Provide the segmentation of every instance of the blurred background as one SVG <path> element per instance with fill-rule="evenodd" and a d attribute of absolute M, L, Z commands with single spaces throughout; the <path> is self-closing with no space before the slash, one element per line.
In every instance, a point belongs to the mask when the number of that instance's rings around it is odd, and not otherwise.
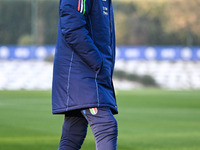
<path fill-rule="evenodd" d="M 115 16 L 116 40 L 116 62 L 114 76 L 114 84 L 116 89 L 120 113 L 117 117 L 119 124 L 119 150 L 195 150 L 200 149 L 200 145 L 198 139 L 200 140 L 200 70 L 200 0 L 113 0 L 113 4 Z M 59 0 L 0 0 L 0 150 L 27 149 L 39 149 L 44 150 L 57 149 L 61 132 L 62 116 L 51 117 L 51 90 L 53 62 L 57 35 L 58 13 Z M 89 135 L 82 149 L 89 150 L 95 149 L 93 137 L 89 129 Z M 134 116 L 131 120 L 129 116 Z"/>
<path fill-rule="evenodd" d="M 200 12 L 198 8 L 200 5 L 200 0 L 193 0 L 189 4 L 187 0 L 113 0 L 113 5 L 115 13 L 116 35 L 117 52 L 116 59 L 116 69 L 114 77 L 116 89 L 128 89 L 139 88 L 149 86 L 153 86 L 170 89 L 200 89 L 200 23 Z M 52 69 L 53 56 L 54 52 L 57 34 L 58 14 L 58 1 L 54 0 L 0 0 L 0 71 L 0 89 L 51 89 Z"/>

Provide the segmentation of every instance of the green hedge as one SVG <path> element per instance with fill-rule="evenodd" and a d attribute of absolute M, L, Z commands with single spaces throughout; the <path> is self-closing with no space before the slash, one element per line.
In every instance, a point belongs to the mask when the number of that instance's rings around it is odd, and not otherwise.
<path fill-rule="evenodd" d="M 130 74 L 126 72 L 118 70 L 115 70 L 114 73 L 114 78 L 121 80 L 126 80 L 136 82 L 148 87 L 158 87 L 158 85 L 154 79 L 149 75 L 144 75 Z"/>
<path fill-rule="evenodd" d="M 113 0 L 113 4 L 115 15 L 116 37 L 117 45 L 199 45 L 200 41 L 200 32 L 199 28 L 200 20 L 200 11 L 196 0 L 190 2 L 189 4 L 187 0 L 177 1 L 178 0 L 169 1 L 144 1 L 146 0 L 128 2 L 126 1 Z M 55 44 L 57 35 L 58 13 L 58 7 L 59 1 L 49 0 L 38 0 L 36 4 L 36 0 L 0 0 L 0 45 L 7 44 Z M 33 7 L 35 3 L 37 7 Z M 26 36 L 28 40 L 25 39 Z"/>

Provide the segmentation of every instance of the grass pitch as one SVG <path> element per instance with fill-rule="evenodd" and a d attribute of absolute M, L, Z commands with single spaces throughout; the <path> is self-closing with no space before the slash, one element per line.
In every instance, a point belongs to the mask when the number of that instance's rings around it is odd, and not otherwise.
<path fill-rule="evenodd" d="M 119 113 L 116 117 L 118 121 L 119 130 L 118 143 L 118 150 L 200 150 L 200 91 L 175 91 L 153 90 L 137 90 L 133 91 L 117 91 L 117 97 L 119 109 Z M 56 150 L 59 143 L 63 120 L 64 119 L 62 115 L 51 115 L 51 93 L 48 91 L 0 91 L 0 150 Z M 95 150 L 94 138 L 90 129 L 89 128 L 87 137 L 83 145 L 81 150 Z"/>

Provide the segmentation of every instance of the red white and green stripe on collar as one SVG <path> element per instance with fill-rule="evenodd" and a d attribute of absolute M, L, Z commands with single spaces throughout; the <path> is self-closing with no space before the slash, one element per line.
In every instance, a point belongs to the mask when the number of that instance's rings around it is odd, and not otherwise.
<path fill-rule="evenodd" d="M 84 15 L 85 13 L 85 6 L 86 0 L 78 0 L 78 11 Z"/>

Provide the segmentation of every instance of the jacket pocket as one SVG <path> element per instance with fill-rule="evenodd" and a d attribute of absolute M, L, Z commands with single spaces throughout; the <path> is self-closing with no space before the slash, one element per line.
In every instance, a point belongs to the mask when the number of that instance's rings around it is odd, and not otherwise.
<path fill-rule="evenodd" d="M 98 82 L 101 84 L 110 86 L 111 84 L 111 67 L 107 66 L 105 61 L 104 60 L 100 71 L 98 72 L 97 77 Z"/>

